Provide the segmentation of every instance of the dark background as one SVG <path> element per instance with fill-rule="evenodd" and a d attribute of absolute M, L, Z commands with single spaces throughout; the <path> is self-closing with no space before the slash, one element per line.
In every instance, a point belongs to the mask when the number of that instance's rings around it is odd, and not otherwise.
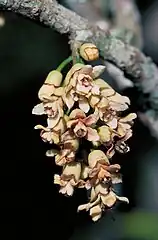
<path fill-rule="evenodd" d="M 1 201 L 0 210 L 0 239 L 20 238 L 47 239 L 81 239 L 89 240 L 96 239 L 144 240 L 158 239 L 156 228 L 152 226 L 158 226 L 157 222 L 158 200 L 157 195 L 158 145 L 155 139 L 151 137 L 149 131 L 137 120 L 134 129 L 134 136 L 129 142 L 132 151 L 125 156 L 116 156 L 122 165 L 122 172 L 124 176 L 124 181 L 121 192 L 131 200 L 129 206 L 122 205 L 118 207 L 116 211 L 109 211 L 99 224 L 94 225 L 86 213 L 77 214 L 76 211 L 78 205 L 86 202 L 86 193 L 82 190 L 78 190 L 71 199 L 60 195 L 57 188 L 53 183 L 53 174 L 61 170 L 55 166 L 53 161 L 45 156 L 45 152 L 49 145 L 42 143 L 38 133 L 32 128 L 41 121 L 41 118 L 31 115 L 32 107 L 38 103 L 37 93 L 49 71 L 57 67 L 60 62 L 70 54 L 67 36 L 62 36 L 48 28 L 41 26 L 23 18 L 10 13 L 5 13 L 5 26 L 0 29 L 0 112 L 1 126 L 0 130 L 1 143 L 0 148 L 1 152 L 0 159 L 0 197 Z M 156 13 L 158 14 L 158 1 L 137 1 L 140 10 L 142 15 L 142 21 L 144 32 L 145 44 L 144 51 L 149 55 L 153 57 L 156 63 L 158 63 L 158 38 Z M 125 92 L 132 100 L 132 111 L 139 110 L 136 104 L 138 92 L 134 89 Z"/>

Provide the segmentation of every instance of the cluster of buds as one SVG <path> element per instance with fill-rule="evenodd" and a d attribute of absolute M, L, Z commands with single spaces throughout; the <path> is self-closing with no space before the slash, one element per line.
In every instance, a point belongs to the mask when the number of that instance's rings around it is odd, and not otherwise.
<path fill-rule="evenodd" d="M 41 130 L 40 135 L 43 141 L 48 142 L 52 145 L 52 148 L 46 152 L 46 156 L 54 158 L 56 164 L 62 167 L 62 171 L 61 175 L 55 174 L 54 179 L 54 183 L 60 186 L 59 192 L 72 197 L 75 188 L 85 188 L 89 193 L 90 198 L 88 203 L 78 207 L 78 211 L 84 210 L 89 211 L 93 221 L 97 221 L 105 210 L 112 207 L 118 200 L 128 202 L 128 198 L 116 196 L 113 185 L 121 182 L 121 176 L 119 172 L 120 168 L 120 164 L 112 164 L 112 157 L 116 152 L 125 153 L 129 151 L 126 141 L 132 136 L 132 129 L 133 121 L 136 117 L 136 113 L 131 113 L 125 116 L 125 111 L 129 108 L 130 102 L 129 98 L 121 95 L 117 92 L 102 79 L 99 77 L 105 69 L 103 65 L 95 66 L 89 65 L 82 63 L 77 63 L 73 65 L 64 78 L 59 70 L 55 70 L 50 72 L 43 85 L 40 89 L 38 95 L 41 103 L 34 107 L 32 113 L 38 115 L 46 115 L 47 119 L 47 126 L 38 125 L 34 127 Z M 94 44 L 82 44 L 80 51 L 81 57 L 85 60 L 95 60 L 99 55 L 98 50 Z"/>

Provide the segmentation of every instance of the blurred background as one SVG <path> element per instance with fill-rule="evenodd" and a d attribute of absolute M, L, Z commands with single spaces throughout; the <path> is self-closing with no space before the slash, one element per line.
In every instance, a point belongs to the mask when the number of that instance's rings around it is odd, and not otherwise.
<path fill-rule="evenodd" d="M 77 190 L 73 197 L 69 198 L 59 195 L 57 187 L 52 183 L 54 173 L 60 172 L 60 168 L 56 167 L 53 161 L 44 155 L 48 145 L 42 142 L 39 136 L 39 132 L 34 130 L 34 126 L 43 119 L 32 115 L 32 107 L 38 103 L 37 93 L 49 71 L 57 67 L 70 53 L 67 37 L 61 35 L 50 29 L 11 13 L 0 13 L 0 97 L 1 101 L 0 114 L 1 131 L 0 180 L 0 196 L 1 201 L 0 210 L 0 234 L 2 239 L 19 238 L 24 239 L 29 237 L 45 239 L 100 240 L 158 240 L 158 144 L 157 140 L 152 137 L 148 129 L 138 120 L 135 122 L 133 138 L 129 142 L 131 151 L 123 157 L 119 155 L 115 157 L 122 167 L 123 179 L 123 184 L 115 190 L 129 198 L 130 205 L 118 205 L 115 209 L 109 210 L 99 222 L 93 224 L 87 213 L 76 214 L 77 205 L 87 202 L 87 197 L 84 190 Z M 136 5 L 140 11 L 139 21 L 141 22 L 143 39 L 139 36 L 133 43 L 138 46 L 158 64 L 158 0 L 143 1 L 137 0 Z M 107 12 L 107 7 L 105 3 L 112 4 L 113 0 L 107 1 L 96 0 L 90 1 L 82 0 L 61 0 L 60 3 L 88 18 L 91 21 L 95 21 L 102 28 L 108 28 L 108 19 L 113 20 L 117 9 L 113 9 Z M 139 93 L 134 87 L 123 91 L 123 93 L 129 96 L 132 102 L 131 111 L 139 111 L 141 107 L 138 103 Z M 139 25 L 135 25 L 134 30 L 139 31 Z"/>

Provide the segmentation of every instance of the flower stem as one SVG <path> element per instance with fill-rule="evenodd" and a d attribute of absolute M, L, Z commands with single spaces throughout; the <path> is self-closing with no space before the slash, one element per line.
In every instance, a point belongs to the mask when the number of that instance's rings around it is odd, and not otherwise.
<path fill-rule="evenodd" d="M 56 70 L 60 72 L 64 69 L 63 68 L 73 60 L 72 57 L 73 56 L 70 56 L 62 62 L 58 67 Z"/>

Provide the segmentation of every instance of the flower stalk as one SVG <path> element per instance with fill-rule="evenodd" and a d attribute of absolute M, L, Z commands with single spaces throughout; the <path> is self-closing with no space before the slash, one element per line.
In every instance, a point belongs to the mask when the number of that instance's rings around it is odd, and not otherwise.
<path fill-rule="evenodd" d="M 71 56 L 60 64 L 57 69 L 50 72 L 38 93 L 39 98 L 41 102 L 33 108 L 32 113 L 38 115 L 47 115 L 47 126 L 38 125 L 34 128 L 40 130 L 40 135 L 43 141 L 49 143 L 56 148 L 51 149 L 46 152 L 47 157 L 52 157 L 57 165 L 62 167 L 61 175 L 55 174 L 54 179 L 54 183 L 60 186 L 59 192 L 65 195 L 72 196 L 76 188 L 84 188 L 90 192 L 90 197 L 89 202 L 78 207 L 78 211 L 87 210 L 94 221 L 100 219 L 105 210 L 113 207 L 117 201 L 122 201 L 128 203 L 128 198 L 118 196 L 114 191 L 114 185 L 122 182 L 120 171 L 121 165 L 112 163 L 112 158 L 116 152 L 122 153 L 127 153 L 130 149 L 127 143 L 128 139 L 132 136 L 132 127 L 134 119 L 137 117 L 135 113 L 131 113 L 125 116 L 124 112 L 129 108 L 130 102 L 129 98 L 118 93 L 99 76 L 105 71 L 105 65 L 93 66 L 83 62 L 73 64 L 73 65 L 64 77 L 61 72 L 65 66 L 73 60 Z M 81 46 L 80 53 L 81 57 L 88 62 L 98 58 L 98 49 L 92 44 L 85 43 Z"/>

